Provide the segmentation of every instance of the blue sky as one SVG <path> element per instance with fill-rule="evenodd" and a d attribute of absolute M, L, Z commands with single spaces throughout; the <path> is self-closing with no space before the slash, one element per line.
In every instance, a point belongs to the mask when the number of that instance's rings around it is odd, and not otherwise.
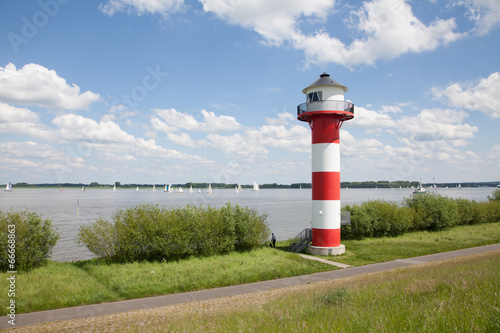
<path fill-rule="evenodd" d="M 331 0 L 199 0 L 53 0 L 25 1 L 5 0 L 0 2 L 0 182 L 45 182 L 154 183 L 215 182 L 238 183 L 282 183 L 311 182 L 310 128 L 296 119 L 296 106 L 306 100 L 301 91 L 325 71 L 350 89 L 344 97 L 355 104 L 355 118 L 345 123 L 341 131 L 341 181 L 385 180 L 415 180 L 443 182 L 500 181 L 500 3 L 496 0 L 442 0 L 420 1 L 384 0 L 347 2 Z"/>

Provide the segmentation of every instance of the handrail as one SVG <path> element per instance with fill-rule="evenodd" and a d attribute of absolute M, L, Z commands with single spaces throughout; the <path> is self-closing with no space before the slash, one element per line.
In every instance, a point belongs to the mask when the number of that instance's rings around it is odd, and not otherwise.
<path fill-rule="evenodd" d="M 297 253 L 303 250 L 312 240 L 312 228 L 307 228 L 302 231 L 294 238 L 291 241 L 291 243 L 289 249 L 290 252 L 295 252 Z"/>
<path fill-rule="evenodd" d="M 335 111 L 346 112 L 350 113 L 354 116 L 354 104 L 350 102 L 345 101 L 331 100 L 323 100 L 319 101 L 302 103 L 297 106 L 297 117 L 304 113 L 308 112 L 321 111 Z"/>

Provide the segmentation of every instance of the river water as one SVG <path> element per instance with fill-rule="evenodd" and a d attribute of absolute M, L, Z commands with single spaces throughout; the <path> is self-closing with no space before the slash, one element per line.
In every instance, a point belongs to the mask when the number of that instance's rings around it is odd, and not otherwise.
<path fill-rule="evenodd" d="M 87 189 L 84 193 L 79 189 L 37 189 L 15 189 L 11 192 L 0 193 L 0 210 L 19 209 L 27 209 L 41 214 L 44 219 L 49 219 L 61 236 L 53 251 L 51 259 L 57 261 L 71 261 L 94 258 L 93 254 L 84 247 L 77 245 L 74 240 L 81 225 L 91 224 L 99 217 L 108 219 L 118 210 L 144 203 L 170 207 L 181 207 L 187 205 L 209 205 L 219 207 L 224 205 L 228 202 L 257 210 L 261 214 L 268 214 L 267 221 L 278 239 L 288 239 L 296 235 L 305 228 L 310 227 L 311 215 L 311 189 L 262 189 L 259 193 L 246 189 L 236 195 L 235 190 L 224 189 L 224 190 L 215 189 L 209 196 L 204 188 L 200 194 L 196 188 L 194 193 L 164 193 L 163 189 L 154 191 L 150 188 L 144 188 L 138 191 L 134 189 Z M 341 189 L 341 205 L 355 204 L 378 199 L 400 203 L 412 194 L 413 189 Z M 449 189 L 439 188 L 432 190 L 444 196 L 480 201 L 486 201 L 495 189 L 486 187 L 476 188 Z"/>

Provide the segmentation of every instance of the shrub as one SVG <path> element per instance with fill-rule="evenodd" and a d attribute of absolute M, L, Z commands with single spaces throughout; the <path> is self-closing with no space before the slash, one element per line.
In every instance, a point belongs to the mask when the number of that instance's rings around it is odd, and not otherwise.
<path fill-rule="evenodd" d="M 369 237 L 372 233 L 372 227 L 370 218 L 367 213 L 364 207 L 358 205 L 346 206 L 341 209 L 350 212 L 351 224 L 346 226 L 341 226 L 341 234 L 343 239 L 351 239 L 360 240 L 365 237 Z"/>
<path fill-rule="evenodd" d="M 491 201 L 487 202 L 482 202 L 478 203 L 479 217 L 480 215 L 481 220 L 487 223 L 498 222 L 500 221 L 500 201 Z"/>
<path fill-rule="evenodd" d="M 374 201 L 369 201 L 362 204 L 371 220 L 372 230 L 371 237 L 398 236 L 406 232 L 409 228 L 411 224 L 411 220 L 407 209 L 400 207 L 395 202 L 387 202 L 379 200 Z"/>
<path fill-rule="evenodd" d="M 91 252 L 102 258 L 110 258 L 115 256 L 116 251 L 115 247 L 117 235 L 114 226 L 108 221 L 99 217 L 93 225 L 82 226 L 76 240 L 79 245 L 86 245 Z"/>
<path fill-rule="evenodd" d="M 471 201 L 464 199 L 456 199 L 457 205 L 458 210 L 459 220 L 458 224 L 464 225 L 469 224 L 477 224 L 486 222 L 485 216 L 481 214 L 480 209 L 480 205 L 475 200 Z"/>
<path fill-rule="evenodd" d="M 23 271 L 29 270 L 39 265 L 51 255 L 52 249 L 56 244 L 60 236 L 53 228 L 50 220 L 47 219 L 43 220 L 40 215 L 33 212 L 25 211 L 14 211 L 4 212 L 0 211 L 0 268 L 4 271 L 12 270 Z M 9 253 L 11 258 L 15 256 L 15 269 L 9 266 Z M 11 230 L 15 230 L 15 238 L 9 236 Z M 12 250 L 12 244 L 16 247 Z M 12 240 L 15 239 L 15 244 Z"/>
<path fill-rule="evenodd" d="M 500 189 L 497 189 L 493 191 L 492 196 L 493 197 L 488 196 L 488 200 L 491 201 L 500 201 Z"/>
<path fill-rule="evenodd" d="M 442 196 L 436 193 L 421 193 L 419 194 L 415 194 L 410 197 L 405 199 L 405 203 L 407 207 L 412 208 L 415 212 L 413 220 L 413 228 L 416 230 L 438 230 L 455 225 L 459 222 L 459 218 L 457 202 L 450 198 Z"/>
<path fill-rule="evenodd" d="M 118 262 L 166 260 L 178 260 L 192 255 L 205 256 L 226 253 L 235 250 L 246 250 L 259 246 L 268 238 L 269 228 L 265 220 L 267 215 L 260 215 L 254 210 L 228 204 L 221 208 L 188 206 L 181 208 L 161 208 L 156 205 L 140 205 L 116 212 L 112 217 L 113 223 L 100 219 L 93 224 L 81 227 L 77 239 L 79 243 L 87 246 L 96 256 Z M 106 236 L 101 236 L 102 232 L 106 232 Z"/>
<path fill-rule="evenodd" d="M 351 225 L 342 227 L 342 238 L 347 239 L 361 239 L 365 237 L 372 237 L 395 236 L 400 235 L 406 232 L 410 229 L 412 220 L 412 210 L 406 207 L 399 207 L 395 202 L 387 202 L 379 200 L 363 202 L 360 206 L 347 206 L 342 210 L 350 211 L 351 215 Z"/>

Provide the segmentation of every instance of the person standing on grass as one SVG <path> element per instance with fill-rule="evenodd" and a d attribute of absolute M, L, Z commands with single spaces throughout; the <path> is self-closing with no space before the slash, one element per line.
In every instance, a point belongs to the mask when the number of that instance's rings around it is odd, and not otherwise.
<path fill-rule="evenodd" d="M 272 247 L 274 247 L 275 249 L 276 238 L 274 234 L 273 232 L 271 237 Z"/>

